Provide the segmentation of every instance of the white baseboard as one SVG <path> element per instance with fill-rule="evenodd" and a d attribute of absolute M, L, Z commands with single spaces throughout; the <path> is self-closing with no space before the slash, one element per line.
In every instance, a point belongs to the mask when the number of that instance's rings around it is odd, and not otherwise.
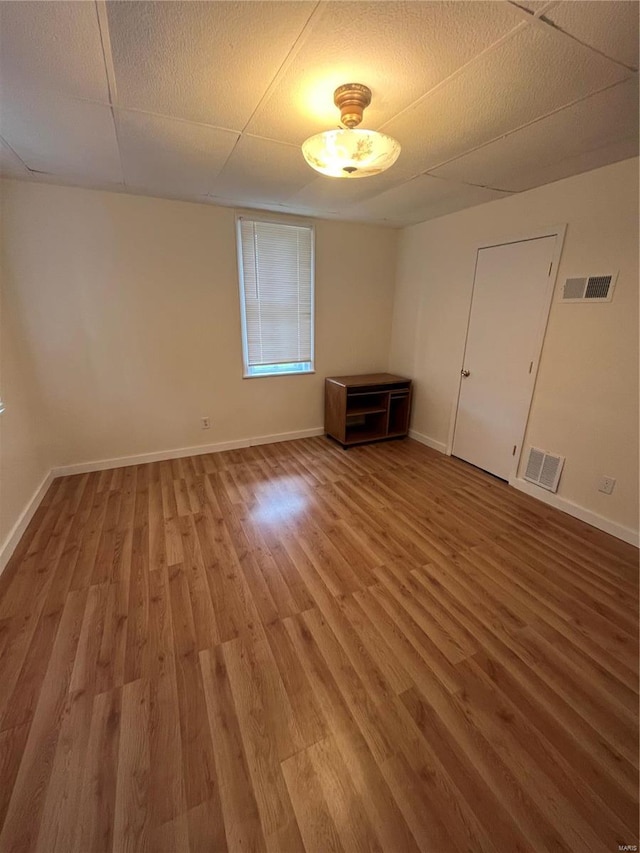
<path fill-rule="evenodd" d="M 640 543 L 640 536 L 638 532 L 614 522 L 564 498 L 558 495 L 536 486 L 520 478 L 513 478 L 509 480 L 509 485 L 539 500 L 587 523 L 637 547 Z"/>
<path fill-rule="evenodd" d="M 310 437 L 324 434 L 324 428 L 313 428 L 305 430 L 260 436 L 213 444 L 194 446 L 93 461 L 52 468 L 52 477 L 57 477 L 98 471 L 178 458 L 219 452 L 223 451 Z"/>
<path fill-rule="evenodd" d="M 274 443 L 324 435 L 325 431 L 323 427 L 317 427 L 299 431 L 268 435 L 255 438 L 249 440 L 249 446 Z"/>
<path fill-rule="evenodd" d="M 0 574 L 1 574 L 16 548 L 28 525 L 34 515 L 54 478 L 53 472 L 51 470 L 44 478 L 42 482 L 28 502 L 12 529 L 0 547 Z"/>
<path fill-rule="evenodd" d="M 408 433 L 409 437 L 445 455 L 447 447 L 446 443 L 435 440 L 427 436 L 412 429 L 410 429 Z"/>

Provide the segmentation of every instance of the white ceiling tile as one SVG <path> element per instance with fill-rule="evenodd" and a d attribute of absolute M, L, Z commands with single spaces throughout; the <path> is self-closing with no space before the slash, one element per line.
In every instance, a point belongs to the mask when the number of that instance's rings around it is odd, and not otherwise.
<path fill-rule="evenodd" d="M 130 186 L 174 193 L 183 193 L 187 196 L 205 195 L 212 189 L 215 179 L 231 153 L 238 138 L 238 134 L 178 120 L 119 109 L 117 113 L 119 143 L 125 183 Z"/>
<path fill-rule="evenodd" d="M 365 179 L 353 180 L 334 178 L 326 176 L 318 176 L 297 192 L 288 198 L 288 204 L 304 206 L 317 210 L 336 211 L 352 205 L 360 201 L 378 194 L 380 190 L 372 187 L 371 182 L 377 181 L 381 176 L 369 177 Z"/>
<path fill-rule="evenodd" d="M 29 170 L 11 148 L 0 138 L 0 175 L 4 177 L 29 177 Z"/>
<path fill-rule="evenodd" d="M 284 202 L 313 179 L 314 173 L 306 163 L 300 150 L 296 147 L 248 136 L 242 136 L 221 174 L 215 180 L 211 195 L 216 197 L 237 199 L 243 203 L 256 202 Z"/>
<path fill-rule="evenodd" d="M 638 81 L 634 78 L 595 95 L 457 159 L 435 170 L 433 174 L 445 178 L 470 182 L 512 191 L 521 191 L 542 184 L 550 166 L 565 160 L 565 169 L 570 167 L 569 159 L 623 140 L 632 139 L 638 140 Z"/>
<path fill-rule="evenodd" d="M 415 223 L 504 197 L 506 193 L 486 189 L 428 176 L 420 176 L 406 183 L 382 193 L 374 198 L 347 209 L 348 218 L 368 218 L 400 224 Z"/>
<path fill-rule="evenodd" d="M 275 87 L 247 127 L 251 133 L 297 144 L 314 133 L 337 126 L 340 113 L 333 103 L 333 92 L 339 85 L 350 82 L 364 83 L 372 89 L 372 102 L 365 112 L 363 126 L 375 128 L 412 102 L 521 22 L 520 14 L 506 3 L 419 2 L 337 2 L 324 4 L 312 22 L 303 44 Z"/>
<path fill-rule="evenodd" d="M 358 179 L 334 178 L 318 174 L 310 170 L 310 182 L 298 192 L 289 199 L 289 203 L 300 204 L 323 210 L 340 210 L 377 195 L 413 177 L 415 173 L 402 168 L 402 162 L 398 161 L 389 170 L 377 175 Z"/>
<path fill-rule="evenodd" d="M 30 170 L 45 172 L 61 177 L 84 176 L 91 182 L 122 182 L 122 177 L 114 124 L 110 106 L 59 97 L 38 97 L 32 92 L 14 92 L 11 98 L 3 98 L 0 130 L 2 135 Z"/>
<path fill-rule="evenodd" d="M 109 2 L 107 8 L 119 106 L 136 108 L 231 129 L 242 130 L 305 24 L 315 5 L 311 2 L 253 2 Z"/>
<path fill-rule="evenodd" d="M 339 211 L 325 211 L 315 208 L 302 206 L 297 204 L 293 205 L 281 202 L 269 202 L 253 201 L 249 204 L 240 202 L 236 199 L 220 197 L 208 196 L 204 201 L 218 206 L 231 207 L 238 209 L 257 210 L 291 216 L 298 216 L 337 219 L 342 218 Z"/>
<path fill-rule="evenodd" d="M 123 183 L 114 183 L 113 181 L 94 179 L 88 180 L 86 176 L 80 175 L 45 173 L 37 172 L 35 173 L 30 173 L 27 179 L 33 182 L 49 184 L 54 185 L 96 190 L 103 190 L 108 192 L 125 193 L 129 192 Z M 144 195 L 154 195 L 145 191 Z"/>
<path fill-rule="evenodd" d="M 4 86 L 29 86 L 58 93 L 66 96 L 108 101 L 108 88 L 96 8 L 94 2 L 70 2 L 59 0 L 55 2 L 0 2 L 0 74 Z"/>
<path fill-rule="evenodd" d="M 384 126 L 384 131 L 397 138 L 403 146 L 403 153 L 421 164 L 421 172 L 462 154 L 559 108 L 568 103 L 624 78 L 626 73 L 623 69 L 551 28 L 534 25 L 523 29 L 483 56 L 425 98 L 418 106 Z"/>
<path fill-rule="evenodd" d="M 638 156 L 638 139 L 634 137 L 607 144 L 599 148 L 544 165 L 536 165 L 527 173 L 521 174 L 519 184 L 524 189 L 529 189 L 579 174 L 627 159 Z M 514 182 L 514 186 L 519 185 Z"/>
<path fill-rule="evenodd" d="M 321 208 L 307 207 L 299 205 L 281 204 L 278 209 L 282 212 L 291 215 L 305 216 L 326 219 L 331 219 L 344 220 L 344 211 L 340 209 L 330 210 L 326 210 Z"/>
<path fill-rule="evenodd" d="M 606 55 L 637 70 L 639 62 L 639 41 L 638 36 L 639 14 L 639 3 L 633 0 L 581 0 L 566 0 L 543 15 L 564 31 Z"/>

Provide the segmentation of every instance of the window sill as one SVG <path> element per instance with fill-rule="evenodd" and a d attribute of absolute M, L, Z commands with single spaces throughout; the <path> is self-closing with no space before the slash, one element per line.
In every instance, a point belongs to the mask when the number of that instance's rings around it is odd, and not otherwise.
<path fill-rule="evenodd" d="M 315 368 L 314 370 L 281 372 L 273 373 L 251 374 L 243 374 L 243 379 L 252 379 L 275 378 L 286 376 L 302 376 L 314 374 L 316 373 Z"/>

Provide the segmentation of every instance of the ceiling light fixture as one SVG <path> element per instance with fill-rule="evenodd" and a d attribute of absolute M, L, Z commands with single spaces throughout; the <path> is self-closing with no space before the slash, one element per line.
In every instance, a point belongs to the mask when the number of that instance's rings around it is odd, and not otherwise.
<path fill-rule="evenodd" d="M 353 129 L 362 122 L 363 111 L 371 103 L 371 90 L 367 87 L 356 82 L 339 86 L 334 93 L 334 102 L 341 112 L 341 122 L 344 127 L 317 134 L 307 139 L 302 146 L 302 152 L 308 164 L 320 173 L 333 177 L 356 178 L 376 175 L 390 167 L 398 158 L 401 148 L 400 144 L 393 138 L 373 130 Z"/>

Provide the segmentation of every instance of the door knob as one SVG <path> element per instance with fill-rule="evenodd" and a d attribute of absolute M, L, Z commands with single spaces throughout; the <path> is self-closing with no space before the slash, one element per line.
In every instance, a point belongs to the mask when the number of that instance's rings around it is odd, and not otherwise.
<path fill-rule="evenodd" d="M 470 371 L 466 369 L 462 369 L 461 371 L 461 375 L 464 377 L 468 377 L 470 375 Z"/>

